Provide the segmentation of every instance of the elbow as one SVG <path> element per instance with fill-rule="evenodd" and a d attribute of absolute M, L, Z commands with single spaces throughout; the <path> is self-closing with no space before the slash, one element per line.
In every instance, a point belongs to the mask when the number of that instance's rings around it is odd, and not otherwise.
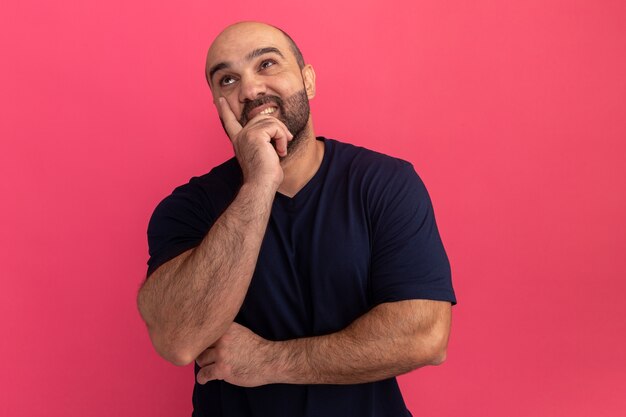
<path fill-rule="evenodd" d="M 212 346 L 218 338 L 204 339 L 198 339 L 185 337 L 180 332 L 175 329 L 169 328 L 146 322 L 149 335 L 152 344 L 157 354 L 167 361 L 176 366 L 183 367 L 193 363 L 196 359 L 208 346 Z"/>
<path fill-rule="evenodd" d="M 159 352 L 160 356 L 169 362 L 176 366 L 183 367 L 189 365 L 195 361 L 195 356 L 184 353 L 174 352 L 162 352 L 164 353 Z"/>
<path fill-rule="evenodd" d="M 188 350 L 180 346 L 181 344 L 177 342 L 175 337 L 158 326 L 157 321 L 152 320 L 148 310 L 144 307 L 139 298 L 138 303 L 139 313 L 146 325 L 151 342 L 157 354 L 167 361 L 177 366 L 186 366 L 193 362 L 196 357 Z"/>
<path fill-rule="evenodd" d="M 182 367 L 192 364 L 201 353 L 216 342 L 220 338 L 214 332 L 207 332 L 207 335 L 214 335 L 208 338 L 197 338 L 185 336 L 176 328 L 157 326 L 152 326 L 148 324 L 148 330 L 151 341 L 156 352 L 164 359 L 174 365 Z"/>
<path fill-rule="evenodd" d="M 149 335 L 153 346 L 158 355 L 175 366 L 184 367 L 194 362 L 197 356 L 192 353 L 191 350 L 174 342 L 174 338 L 165 334 L 152 329 L 148 326 Z"/>
<path fill-rule="evenodd" d="M 146 299 L 145 291 L 143 287 L 139 291 L 137 298 L 137 307 L 140 315 L 146 325 L 151 342 L 157 354 L 167 361 L 177 366 L 187 366 L 195 360 L 195 356 L 185 349 L 179 347 L 180 343 L 176 343 L 176 338 L 171 333 L 166 331 L 159 325 L 159 321 L 156 316 L 157 312 L 155 312 Z"/>
<path fill-rule="evenodd" d="M 193 363 L 200 354 L 208 347 L 213 345 L 226 330 L 231 322 L 223 323 L 219 328 L 218 323 L 212 322 L 200 327 L 181 326 L 181 317 L 175 320 L 170 313 L 158 304 L 151 300 L 142 287 L 137 298 L 137 306 L 141 317 L 146 324 L 150 339 L 157 354 L 174 365 L 182 367 Z"/>
<path fill-rule="evenodd" d="M 158 334 L 155 332 L 150 332 L 150 337 L 155 350 L 162 358 L 176 366 L 183 367 L 194 363 L 197 358 L 208 346 L 212 346 L 219 338 L 211 339 L 212 342 L 207 341 L 203 342 L 198 340 L 193 341 L 177 338 L 173 335 L 164 333 Z"/>
<path fill-rule="evenodd" d="M 429 335 L 420 339 L 416 337 L 416 345 L 413 350 L 414 354 L 413 360 L 414 368 L 418 368 L 424 366 L 437 366 L 443 364 L 447 358 L 448 332 L 434 332 Z"/>
<path fill-rule="evenodd" d="M 429 345 L 429 359 L 428 364 L 431 365 L 436 366 L 440 365 L 444 363 L 447 357 L 447 352 L 448 338 L 449 334 L 448 331 L 435 332 L 437 333 L 432 335 Z"/>
<path fill-rule="evenodd" d="M 430 346 L 425 349 L 423 345 L 420 350 L 415 353 L 413 360 L 413 370 L 425 366 L 436 366 L 440 365 L 444 363 L 447 357 L 447 351 L 446 347 L 438 346 Z"/>
<path fill-rule="evenodd" d="M 448 309 L 448 314 L 443 319 L 436 321 L 434 325 L 431 328 L 426 337 L 427 365 L 437 366 L 443 364 L 447 358 L 447 350 L 451 326 L 450 325 L 450 320 L 449 307 Z"/>
<path fill-rule="evenodd" d="M 444 363 L 447 357 L 447 349 L 444 348 L 436 351 L 432 353 L 429 363 L 429 365 L 436 366 L 440 365 Z"/>
<path fill-rule="evenodd" d="M 155 350 L 162 358 L 176 366 L 183 367 L 192 364 L 202 352 L 215 343 L 220 337 L 213 337 L 209 339 L 192 339 L 184 337 L 179 333 L 175 331 L 154 330 L 148 326 L 149 333 L 151 341 Z"/>

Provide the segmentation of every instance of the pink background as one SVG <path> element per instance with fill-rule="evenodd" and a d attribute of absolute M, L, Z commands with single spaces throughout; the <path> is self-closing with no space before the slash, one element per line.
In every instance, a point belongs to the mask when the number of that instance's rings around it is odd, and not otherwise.
<path fill-rule="evenodd" d="M 448 361 L 440 367 L 419 370 L 400 378 L 407 402 L 415 416 L 626 416 L 626 308 L 621 300 L 626 288 L 626 4 L 623 0 L 429 1 L 218 2 L 84 1 L 8 1 L 0 11 L 0 141 L 0 285 L 0 416 L 189 416 L 194 370 L 170 365 L 156 356 L 135 305 L 135 295 L 146 271 L 147 249 L 145 230 L 153 207 L 176 186 L 229 157 L 232 151 L 219 125 L 203 75 L 204 56 L 209 43 L 222 27 L 237 20 L 258 19 L 275 23 L 290 32 L 318 73 L 318 94 L 312 104 L 317 133 L 372 148 L 412 161 L 429 188 L 452 267 L 459 304 L 455 309 Z"/>

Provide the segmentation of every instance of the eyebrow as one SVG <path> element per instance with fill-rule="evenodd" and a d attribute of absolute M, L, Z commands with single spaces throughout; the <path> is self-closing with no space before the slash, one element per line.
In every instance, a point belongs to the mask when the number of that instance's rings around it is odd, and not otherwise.
<path fill-rule="evenodd" d="M 268 53 L 275 53 L 285 60 L 285 58 L 281 51 L 274 47 L 262 47 L 264 48 L 259 48 L 252 51 L 245 56 L 245 61 L 250 61 L 253 59 Z M 208 80 L 212 80 L 213 76 L 216 72 L 230 67 L 232 65 L 228 62 L 221 62 L 211 67 L 209 71 L 209 76 Z"/>
<path fill-rule="evenodd" d="M 284 59 L 284 57 L 280 50 L 274 47 L 265 47 L 263 48 L 255 49 L 246 56 L 246 60 L 250 61 L 251 60 L 262 55 L 269 53 L 275 53 Z"/>

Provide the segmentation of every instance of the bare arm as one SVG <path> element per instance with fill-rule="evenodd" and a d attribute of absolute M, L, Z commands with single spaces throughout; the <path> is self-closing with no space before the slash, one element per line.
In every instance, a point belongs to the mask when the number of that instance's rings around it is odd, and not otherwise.
<path fill-rule="evenodd" d="M 138 295 L 139 310 L 148 327 L 151 339 L 158 353 L 173 364 L 184 365 L 192 362 L 206 347 L 211 345 L 225 332 L 239 310 L 249 286 L 265 231 L 275 193 L 284 178 L 277 152 L 286 154 L 286 145 L 292 136 L 283 124 L 275 118 L 260 115 L 254 118 L 242 129 L 225 101 L 220 101 L 218 106 L 224 125 L 231 140 L 243 172 L 244 182 L 235 199 L 213 225 L 199 246 L 182 254 L 161 266 L 146 280 Z M 276 150 L 271 142 L 276 142 Z"/>
<path fill-rule="evenodd" d="M 197 354 L 210 345 L 225 331 L 241 306 L 254 269 L 270 211 L 273 198 L 273 192 L 244 185 L 233 202 L 212 227 L 199 246 L 182 254 L 158 268 L 147 280 L 140 291 L 138 298 L 139 309 L 147 325 L 150 336 L 158 353 L 166 359 L 178 365 L 184 365 L 193 361 Z"/>
<path fill-rule="evenodd" d="M 272 383 L 315 384 L 352 384 L 376 381 L 405 373 L 422 366 L 440 364 L 445 360 L 451 317 L 451 307 L 449 302 L 425 300 L 410 300 L 381 304 L 359 318 L 343 330 L 329 335 L 276 342 L 267 341 L 245 328 L 234 323 L 218 342 L 202 354 L 197 361 L 202 368 L 197 377 L 200 384 L 215 379 L 223 379 L 236 385 L 253 386 Z"/>

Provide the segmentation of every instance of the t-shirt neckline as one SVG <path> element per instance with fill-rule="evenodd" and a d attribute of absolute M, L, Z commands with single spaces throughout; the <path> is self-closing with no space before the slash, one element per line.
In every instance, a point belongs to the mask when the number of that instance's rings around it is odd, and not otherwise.
<path fill-rule="evenodd" d="M 329 140 L 322 136 L 318 136 L 315 140 L 321 140 L 324 144 L 324 152 L 321 164 L 310 180 L 292 197 L 276 192 L 275 200 L 287 206 L 296 206 L 307 200 L 309 195 L 315 190 L 317 185 L 323 177 L 328 167 L 328 162 L 330 159 L 330 154 L 332 146 Z"/>

